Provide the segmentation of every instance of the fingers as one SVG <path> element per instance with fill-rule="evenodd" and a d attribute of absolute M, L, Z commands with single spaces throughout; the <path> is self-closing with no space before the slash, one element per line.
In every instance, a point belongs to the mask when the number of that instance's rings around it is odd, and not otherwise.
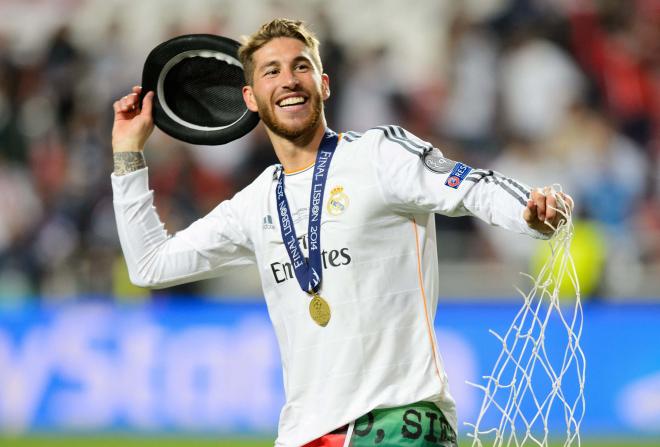
<path fill-rule="evenodd" d="M 542 189 L 536 188 L 532 193 L 532 199 L 536 208 L 536 212 L 537 218 L 541 221 L 546 221 L 546 200 L 545 191 L 547 188 Z"/>
<path fill-rule="evenodd" d="M 139 95 L 136 93 L 131 93 L 125 96 L 121 99 L 122 107 L 123 107 L 122 111 L 126 112 L 129 111 L 133 111 L 138 108 L 139 100 Z"/>
<path fill-rule="evenodd" d="M 129 94 L 123 97 L 118 100 L 113 104 L 113 108 L 116 113 L 125 113 L 137 111 L 139 109 L 140 95 L 142 88 L 141 86 L 134 86 Z"/>
<path fill-rule="evenodd" d="M 557 211 L 558 205 L 555 193 L 550 187 L 549 189 L 545 194 L 545 217 L 544 221 L 549 222 L 553 222 L 558 214 Z"/>
<path fill-rule="evenodd" d="M 540 221 L 548 221 L 552 222 L 566 207 L 572 208 L 572 199 L 564 193 L 555 191 L 552 187 L 547 186 L 542 189 L 538 188 L 534 189 L 528 202 L 528 208 L 532 211 L 536 210 L 536 215 Z M 566 202 L 566 206 L 561 202 L 559 198 L 563 199 L 562 201 Z M 534 206 L 531 208 L 529 202 L 532 202 Z"/>
<path fill-rule="evenodd" d="M 523 217 L 526 222 L 531 223 L 535 221 L 537 216 L 536 204 L 535 203 L 531 198 L 527 201 L 527 205 L 523 213 Z"/>
<path fill-rule="evenodd" d="M 130 100 L 128 95 L 121 98 L 113 103 L 113 108 L 116 113 L 127 113 L 132 111 L 136 109 L 135 104 Z"/>
<path fill-rule="evenodd" d="M 140 113 L 142 115 L 146 116 L 151 117 L 153 105 L 153 101 L 154 93 L 153 91 L 149 91 L 144 97 L 142 103 L 142 109 Z"/>
<path fill-rule="evenodd" d="M 549 233 L 560 224 L 566 213 L 571 214 L 574 204 L 573 199 L 567 194 L 555 191 L 553 187 L 545 186 L 547 187 L 533 189 L 527 202 L 526 207 L 523 212 L 523 217 L 530 227 L 545 233 Z"/>

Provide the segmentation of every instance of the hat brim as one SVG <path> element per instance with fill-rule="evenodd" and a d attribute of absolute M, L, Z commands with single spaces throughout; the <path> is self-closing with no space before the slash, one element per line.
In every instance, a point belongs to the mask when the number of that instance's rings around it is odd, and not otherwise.
<path fill-rule="evenodd" d="M 176 37 L 160 44 L 151 51 L 144 64 L 142 79 L 143 94 L 149 91 L 154 91 L 153 116 L 155 125 L 172 137 L 192 144 L 207 145 L 221 145 L 242 137 L 251 131 L 259 123 L 259 116 L 245 107 L 232 122 L 221 125 L 213 126 L 195 124 L 177 114 L 166 102 L 165 85 L 165 78 L 169 71 L 179 62 L 189 56 L 203 54 L 207 57 L 214 57 L 236 66 L 242 70 L 242 66 L 238 60 L 238 53 L 239 43 L 227 37 L 205 34 L 191 34 Z"/>

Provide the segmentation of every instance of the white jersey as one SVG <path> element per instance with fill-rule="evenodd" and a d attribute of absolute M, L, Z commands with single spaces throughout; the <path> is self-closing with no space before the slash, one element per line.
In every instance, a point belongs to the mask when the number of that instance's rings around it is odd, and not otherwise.
<path fill-rule="evenodd" d="M 276 446 L 297 447 L 346 424 L 375 408 L 395 407 L 423 400 L 435 402 L 457 432 L 457 418 L 433 327 L 439 290 L 434 212 L 450 216 L 473 215 L 495 225 L 542 239 L 543 235 L 528 228 L 522 216 L 530 188 L 491 171 L 477 170 L 443 157 L 441 152 L 397 126 L 382 126 L 360 134 L 348 132 L 341 136 L 329 169 L 325 190 L 321 228 L 323 276 L 320 294 L 331 306 L 331 320 L 325 328 L 316 324 L 309 315 L 309 298 L 297 281 L 280 232 L 276 202 L 277 166 L 268 167 L 254 182 L 183 231 L 168 237 L 153 207 L 153 194 L 148 188 L 147 169 L 112 178 L 118 230 L 132 281 L 141 286 L 160 287 L 216 276 L 235 267 L 257 263 L 264 294 L 280 347 L 286 402 L 281 412 Z M 296 173 L 286 174 L 285 192 L 300 245 L 306 254 L 312 166 Z"/>

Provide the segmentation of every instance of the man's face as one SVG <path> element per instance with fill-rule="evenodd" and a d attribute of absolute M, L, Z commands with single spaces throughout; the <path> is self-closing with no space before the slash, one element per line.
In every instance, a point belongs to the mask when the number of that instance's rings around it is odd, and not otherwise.
<path fill-rule="evenodd" d="M 312 62 L 312 55 L 303 42 L 293 38 L 276 38 L 267 43 L 253 54 L 254 67 L 253 84 L 243 88 L 244 100 L 251 111 L 258 112 L 265 124 L 273 133 L 291 140 L 297 139 L 316 129 L 321 120 L 323 109 L 323 101 L 329 96 L 328 79 L 327 75 L 321 74 Z"/>

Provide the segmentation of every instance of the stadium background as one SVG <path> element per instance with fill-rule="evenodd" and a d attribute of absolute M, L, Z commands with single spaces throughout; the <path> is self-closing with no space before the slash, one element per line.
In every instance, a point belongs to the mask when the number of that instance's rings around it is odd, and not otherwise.
<path fill-rule="evenodd" d="M 584 439 L 600 445 L 632 445 L 635 441 L 660 444 L 660 69 L 660 0 L 544 0 L 292 1 L 212 1 L 0 0 L 0 429 L 2 445 L 94 445 L 126 445 L 145 436 L 160 445 L 220 444 L 221 439 L 257 438 L 266 446 L 273 437 L 282 396 L 279 356 L 264 308 L 255 271 L 155 292 L 134 288 L 128 281 L 117 238 L 110 192 L 112 102 L 140 80 L 143 61 L 151 48 L 175 34 L 210 32 L 238 38 L 273 16 L 304 18 L 320 36 L 325 67 L 331 78 L 332 96 L 326 107 L 330 126 L 337 130 L 362 130 L 384 123 L 397 123 L 440 147 L 446 155 L 474 166 L 493 168 L 533 185 L 559 183 L 577 199 L 574 254 L 582 281 L 585 307 L 584 347 L 587 357 L 587 411 L 583 423 Z M 487 373 L 499 348 L 487 329 L 505 329 L 520 302 L 513 286 L 527 287 L 519 272 L 532 272 L 542 251 L 539 243 L 464 219 L 437 218 L 442 293 L 436 327 L 462 421 L 473 419 L 479 404 L 479 394 L 463 383 Z M 245 185 L 274 159 L 261 128 L 224 148 L 191 147 L 155 131 L 146 151 L 158 211 L 170 232 L 179 230 Z"/>

